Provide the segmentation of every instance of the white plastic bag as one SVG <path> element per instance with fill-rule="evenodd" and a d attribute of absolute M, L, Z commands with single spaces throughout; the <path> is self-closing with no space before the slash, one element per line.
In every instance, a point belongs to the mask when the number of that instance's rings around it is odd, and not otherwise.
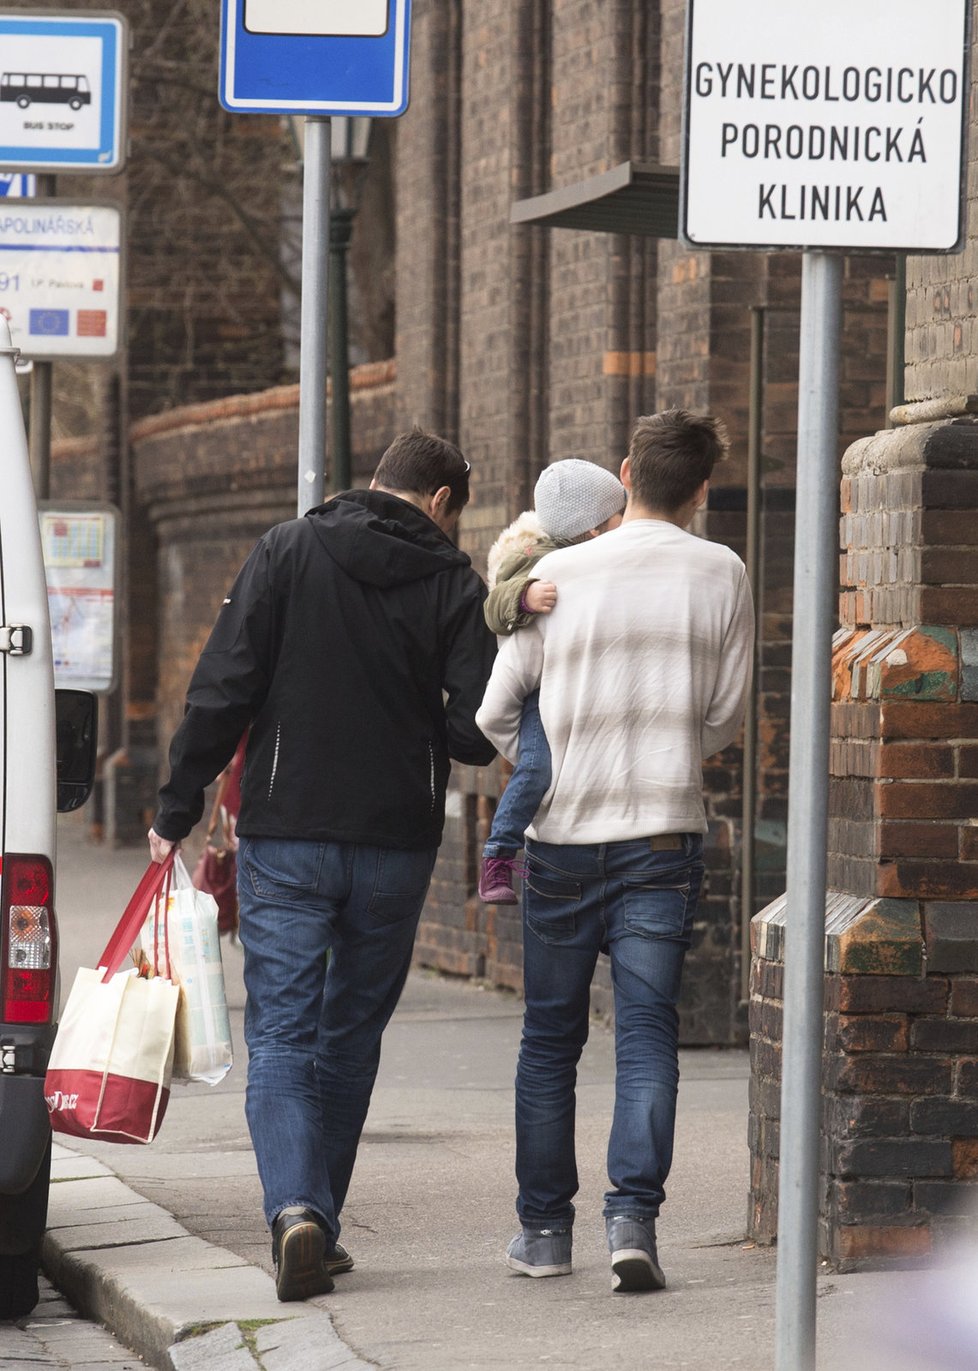
<path fill-rule="evenodd" d="M 179 854 L 174 860 L 173 881 L 165 912 L 160 901 L 143 926 L 142 943 L 148 959 L 167 965 L 167 972 L 180 988 L 173 1067 L 173 1080 L 201 1081 L 214 1086 L 226 1075 L 234 1060 L 225 990 L 218 929 L 218 907 L 213 897 L 195 889 Z M 162 918 L 166 919 L 166 937 L 161 930 Z"/>

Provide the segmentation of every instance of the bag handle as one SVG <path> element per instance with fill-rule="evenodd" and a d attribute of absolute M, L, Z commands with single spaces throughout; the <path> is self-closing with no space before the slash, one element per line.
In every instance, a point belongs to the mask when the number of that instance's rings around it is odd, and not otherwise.
<path fill-rule="evenodd" d="M 139 882 L 121 918 L 97 964 L 99 969 L 105 969 L 102 979 L 105 983 L 118 971 L 133 945 L 151 905 L 169 881 L 175 854 L 175 849 L 160 863 L 151 861 Z"/>
<path fill-rule="evenodd" d="M 222 824 L 226 846 L 228 837 L 228 826 L 224 802 L 230 783 L 230 763 L 221 774 L 206 831 L 205 840 L 209 843 L 216 831 L 220 819 Z"/>
<path fill-rule="evenodd" d="M 168 933 L 169 923 L 169 906 L 172 883 L 172 878 L 176 870 L 176 863 L 179 859 L 174 849 L 173 858 L 174 866 L 166 873 L 166 878 L 153 900 L 153 970 L 156 976 L 161 974 L 160 963 L 160 926 L 162 922 L 163 933 L 162 942 L 165 961 L 165 977 L 173 979 Z"/>

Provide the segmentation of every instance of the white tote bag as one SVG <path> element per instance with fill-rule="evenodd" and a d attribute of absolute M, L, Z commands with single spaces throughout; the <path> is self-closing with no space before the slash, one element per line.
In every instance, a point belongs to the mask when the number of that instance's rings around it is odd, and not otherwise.
<path fill-rule="evenodd" d="M 179 990 L 171 980 L 157 973 L 146 979 L 135 969 L 119 970 L 134 943 L 148 906 L 166 898 L 172 861 L 150 864 L 99 961 L 98 969 L 79 968 L 61 1018 L 46 1074 L 45 1095 L 54 1131 L 127 1143 L 148 1143 L 157 1135 L 169 1097 Z"/>

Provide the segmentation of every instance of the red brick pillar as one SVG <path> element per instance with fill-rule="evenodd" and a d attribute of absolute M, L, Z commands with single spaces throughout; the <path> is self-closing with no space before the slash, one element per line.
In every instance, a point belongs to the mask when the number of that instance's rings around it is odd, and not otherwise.
<path fill-rule="evenodd" d="M 938 1236 L 964 1223 L 978 1196 L 978 424 L 968 416 L 883 432 L 854 444 L 844 458 L 841 621 L 833 658 L 833 706 L 823 1068 L 822 1255 L 844 1269 L 918 1258 L 931 1250 Z M 771 1241 L 776 1234 L 784 923 L 790 916 L 782 896 L 754 920 L 751 1008 L 752 1050 L 750 1227 L 755 1238 Z"/>

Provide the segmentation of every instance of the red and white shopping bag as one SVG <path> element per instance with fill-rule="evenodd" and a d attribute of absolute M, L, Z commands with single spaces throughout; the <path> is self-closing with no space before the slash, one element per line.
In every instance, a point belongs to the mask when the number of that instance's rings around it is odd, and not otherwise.
<path fill-rule="evenodd" d="M 168 1103 L 179 989 L 169 978 L 154 974 L 145 977 L 135 966 L 120 971 L 150 910 L 168 897 L 173 855 L 162 864 L 150 863 L 98 963 L 98 969 L 79 968 L 61 1018 L 46 1074 L 45 1095 L 54 1131 L 124 1143 L 149 1143 L 159 1130 Z M 160 920 L 165 935 L 166 919 Z"/>

